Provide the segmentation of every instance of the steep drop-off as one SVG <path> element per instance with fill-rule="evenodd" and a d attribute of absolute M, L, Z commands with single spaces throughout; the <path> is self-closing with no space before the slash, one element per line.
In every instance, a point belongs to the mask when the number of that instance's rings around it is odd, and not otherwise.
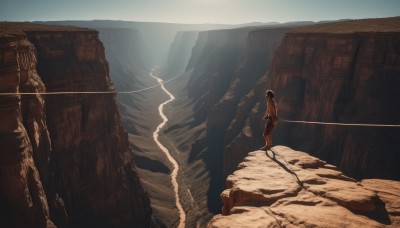
<path fill-rule="evenodd" d="M 280 117 L 282 119 L 347 123 L 400 124 L 400 103 L 396 100 L 400 95 L 400 26 L 400 18 L 359 20 L 324 24 L 302 28 L 289 33 L 285 37 L 276 53 L 268 78 L 269 86 L 276 91 Z M 281 122 L 274 136 L 277 143 L 287 145 L 306 151 L 337 166 L 347 174 L 357 178 L 380 178 L 399 179 L 400 169 L 399 165 L 400 157 L 397 152 L 400 147 L 400 129 L 387 127 L 327 126 L 304 124 L 296 124 Z"/>
<path fill-rule="evenodd" d="M 334 166 L 300 151 L 295 151 L 290 148 L 282 146 L 276 146 L 271 150 L 250 152 L 234 173 L 227 178 L 226 182 L 227 188 L 221 195 L 223 206 L 222 215 L 215 216 L 209 223 L 207 227 L 396 227 L 400 225 L 399 207 L 400 195 L 400 182 L 388 180 L 368 179 L 358 182 L 351 178 L 344 175 Z"/>
<path fill-rule="evenodd" d="M 123 130 L 113 94 L 66 94 L 60 95 L 20 95 L 2 96 L 2 107 L 15 115 L 2 116 L 2 145 L 8 145 L 2 152 L 2 174 L 0 196 L 5 225 L 17 225 L 37 227 L 51 226 L 53 221 L 58 227 L 68 227 L 93 226 L 102 227 L 151 226 L 151 212 L 149 199 L 142 188 L 133 163 L 133 154 L 129 148 L 127 135 Z M 108 74 L 108 64 L 105 58 L 103 45 L 98 38 L 98 31 L 68 27 L 40 26 L 24 23 L 6 23 L 1 26 L 6 35 L 2 37 L 6 44 L 2 55 L 2 92 L 85 91 L 107 91 L 114 90 Z M 23 31 L 23 40 L 8 44 L 10 29 L 17 29 Z"/>
<path fill-rule="evenodd" d="M 221 49 L 219 40 L 214 51 L 212 44 L 203 52 L 201 43 L 207 39 L 201 39 L 192 52 L 191 46 L 197 32 L 183 32 L 176 34 L 176 31 L 189 31 L 233 27 L 224 25 L 179 25 L 173 24 L 107 21 L 69 21 L 65 22 L 49 22 L 54 23 L 77 24 L 84 26 L 99 28 L 101 38 L 105 44 L 107 57 L 110 61 L 111 76 L 117 86 L 130 87 L 130 82 L 134 81 L 136 85 L 141 85 L 145 88 L 154 85 L 154 81 L 149 83 L 147 75 L 135 72 L 138 68 L 133 69 L 137 62 L 126 61 L 130 58 L 129 54 L 138 56 L 139 48 L 130 45 L 126 45 L 120 41 L 132 42 L 131 38 L 138 34 L 124 29 L 119 30 L 114 28 L 134 28 L 145 41 L 141 44 L 156 61 L 165 55 L 164 51 L 173 36 L 176 38 L 170 49 L 170 54 L 167 62 L 166 71 L 155 72 L 156 77 L 167 78 L 174 77 L 176 72 L 181 72 L 188 60 L 185 56 L 192 53 L 191 65 L 185 75 L 179 79 L 166 85 L 169 91 L 172 86 L 177 97 L 187 96 L 187 80 L 192 80 L 192 86 L 197 87 L 197 81 L 191 79 L 191 71 L 197 63 L 197 56 L 204 59 L 199 61 L 206 61 L 207 55 L 200 55 L 209 51 L 215 56 L 219 55 Z M 177 217 L 177 211 L 173 206 L 173 192 L 168 177 L 171 168 L 168 162 L 154 143 L 149 140 L 158 122 L 157 112 L 155 104 L 161 103 L 166 96 L 154 90 L 148 90 L 127 96 L 118 96 L 119 107 L 123 117 L 123 123 L 129 134 L 130 144 L 136 154 L 135 158 L 144 187 L 149 193 L 154 214 L 167 225 L 173 224 Z M 187 162 L 193 139 L 198 137 L 198 133 L 205 132 L 202 124 L 198 121 L 190 126 L 185 123 L 192 117 L 194 103 L 201 107 L 205 101 L 195 98 L 189 100 L 179 100 L 174 103 L 184 106 L 184 110 L 174 107 L 166 112 L 168 117 L 172 116 L 180 124 L 176 129 L 179 133 L 172 138 L 166 137 L 162 143 L 168 143 L 173 154 L 178 161 L 185 166 Z M 195 166 L 191 157 L 190 166 L 194 169 L 187 169 L 190 178 L 196 179 L 199 175 L 205 177 L 199 182 L 202 187 L 188 190 L 185 186 L 196 186 L 197 183 L 189 183 L 183 175 L 179 179 L 182 187 L 181 195 L 186 203 L 185 209 L 194 215 L 188 224 L 194 224 L 199 220 L 203 225 L 210 217 L 206 197 L 208 189 L 208 168 L 203 165 L 201 156 L 199 156 Z M 236 59 L 246 46 L 245 33 L 256 28 L 245 28 L 246 32 L 231 32 L 232 37 L 225 35 L 223 39 L 227 39 L 227 43 L 222 40 L 221 44 L 230 46 L 222 53 L 224 57 L 215 57 L 221 60 L 228 56 L 227 61 L 216 62 L 221 68 L 220 72 L 223 78 L 230 74 L 223 72 L 225 63 L 229 64 L 230 72 L 235 71 Z M 206 78 L 208 73 L 212 74 L 216 69 L 211 60 L 207 64 L 195 68 L 201 71 L 202 67 L 206 68 L 210 67 L 210 71 L 203 77 Z M 222 181 L 222 161 L 220 158 L 215 160 L 219 167 L 217 173 Z M 225 79 L 221 78 L 214 89 L 218 91 L 220 86 L 225 90 L 230 86 L 223 85 Z M 221 181 L 215 181 L 212 185 L 222 190 Z M 126 30 L 126 38 L 118 38 L 121 30 Z M 219 200 L 212 200 L 216 205 L 213 210 L 219 211 Z M 219 190 L 212 190 L 215 199 L 218 197 Z M 207 113 L 210 107 L 208 104 L 201 112 Z M 224 92 L 211 100 L 217 102 Z M 187 128 L 193 129 L 189 134 L 185 134 Z M 206 94 L 208 87 L 200 87 Z M 213 158 L 209 155 L 208 160 L 214 162 Z M 118 64 L 119 59 L 125 64 Z M 203 122 L 208 118 L 203 115 Z M 239 52 L 235 51 L 237 43 Z M 178 154 L 182 149 L 185 153 Z M 195 192 L 193 198 L 191 190 Z M 107 34 L 102 31 L 109 30 Z M 113 53 L 109 55 L 108 49 Z M 175 146 L 181 146 L 177 150 Z M 196 156 L 197 150 L 192 157 Z M 121 79 L 120 83 L 116 78 Z M 232 52 L 235 56 L 230 56 Z M 228 76 L 228 80 L 233 76 Z M 254 79 L 249 83 L 254 83 Z"/>
<path fill-rule="evenodd" d="M 398 179 L 399 169 L 399 156 L 396 152 L 399 147 L 399 128 L 384 128 L 304 125 L 285 122 L 284 119 L 333 122 L 399 124 L 399 102 L 394 101 L 399 95 L 399 53 L 398 18 L 382 19 L 323 23 L 301 29 L 295 29 L 296 25 L 284 28 L 257 29 L 253 28 L 200 32 L 183 79 L 174 85 L 168 85 L 176 96 L 174 119 L 167 133 L 174 141 L 183 159 L 187 161 L 183 175 L 189 183 L 191 194 L 196 201 L 205 202 L 207 197 L 207 205 L 201 203 L 197 204 L 198 211 L 205 214 L 201 218 L 207 218 L 208 212 L 217 213 L 220 208 L 217 197 L 221 190 L 223 177 L 232 172 L 248 152 L 263 145 L 261 116 L 265 109 L 264 89 L 271 88 L 276 91 L 280 121 L 273 135 L 274 142 L 307 151 L 318 157 L 336 165 L 347 174 L 357 178 L 387 178 Z"/>
<path fill-rule="evenodd" d="M 146 87 L 146 80 L 149 81 L 147 75 L 152 66 L 148 64 L 152 63 L 152 59 L 146 51 L 143 42 L 143 38 L 137 30 L 126 28 L 99 28 L 99 37 L 104 46 L 106 58 L 109 64 L 110 72 L 110 76 L 113 82 L 116 91 L 127 91 L 140 89 Z M 129 94 L 117 94 L 117 103 L 128 105 L 131 107 L 137 107 L 138 102 L 133 100 L 133 97 Z M 124 109 L 120 109 L 121 115 L 125 115 Z M 128 126 L 124 125 L 125 129 Z"/>
<path fill-rule="evenodd" d="M 217 197 L 222 190 L 223 177 L 229 171 L 224 171 L 224 166 L 231 170 L 235 168 L 229 160 L 225 165 L 223 152 L 225 147 L 234 141 L 246 123 L 247 115 L 251 110 L 245 109 L 241 115 L 237 109 L 241 99 L 257 85 L 262 92 L 262 84 L 260 80 L 267 70 L 275 50 L 284 34 L 289 28 L 272 27 L 263 29 L 249 27 L 240 29 L 200 32 L 184 75 L 179 82 L 165 85 L 171 89 L 177 98 L 173 105 L 173 117 L 170 127 L 166 132 L 174 142 L 184 164 L 180 167 L 184 170 L 182 177 L 188 184 L 190 195 L 196 203 L 195 209 L 190 211 L 194 214 L 191 218 L 197 218 L 200 224 L 205 224 L 210 217 L 210 213 L 216 213 L 220 211 L 220 203 Z M 259 101 L 258 94 L 250 94 L 248 101 L 253 105 Z M 260 142 L 260 138 L 255 136 L 250 140 Z M 229 128 L 234 123 L 241 125 Z M 233 153 L 243 153 L 239 149 Z M 252 149 L 258 144 L 249 145 Z"/>
<path fill-rule="evenodd" d="M 116 28 L 101 28 L 99 30 L 102 41 L 104 45 L 107 59 L 109 59 L 110 69 L 110 76 L 115 83 L 116 91 L 134 91 L 150 87 L 151 89 L 141 91 L 128 94 L 117 94 L 117 100 L 118 108 L 121 114 L 122 123 L 128 134 L 128 138 L 130 146 L 135 155 L 134 158 L 138 173 L 144 188 L 149 195 L 154 217 L 163 224 L 168 227 L 172 227 L 176 226 L 179 218 L 178 212 L 175 206 L 175 197 L 169 174 L 172 169 L 171 164 L 152 138 L 157 125 L 162 121 L 157 109 L 159 104 L 165 102 L 165 93 L 158 87 L 152 87 L 158 83 L 155 79 L 149 76 L 151 63 L 144 47 L 143 41 L 140 33 L 134 29 Z M 159 70 L 152 70 L 153 75 L 159 77 Z"/>
<path fill-rule="evenodd" d="M 25 226 L 40 227 L 55 227 L 50 218 L 49 206 L 39 173 L 34 161 L 34 156 L 37 163 L 41 164 L 42 172 L 47 172 L 49 164 L 47 160 L 50 150 L 50 142 L 45 119 L 44 100 L 40 95 L 25 97 L 17 95 L 8 95 L 0 97 L 0 137 L 1 144 L 0 155 L 0 227 L 21 227 Z M 26 35 L 21 32 L 8 32 L 0 31 L 0 76 L 1 92 L 44 92 L 44 86 L 36 71 L 36 60 L 35 48 L 27 39 Z"/>
<path fill-rule="evenodd" d="M 176 72 L 181 71 L 180 67 L 185 67 L 190 50 L 196 36 L 197 32 L 187 32 L 177 33 L 177 31 L 185 31 L 202 30 L 225 27 L 233 27 L 229 25 L 186 25 L 158 23 L 111 21 L 94 21 L 80 21 L 48 22 L 46 23 L 77 25 L 98 29 L 100 33 L 100 38 L 104 44 L 106 51 L 106 56 L 110 65 L 110 75 L 117 90 L 135 90 L 153 86 L 157 83 L 148 77 L 149 67 L 165 58 L 165 54 L 175 35 L 175 40 L 171 47 L 168 70 L 164 72 L 158 71 L 153 72 L 155 76 L 162 78 L 174 77 Z M 131 147 L 136 155 L 135 160 L 144 188 L 149 194 L 155 217 L 168 226 L 174 226 L 178 220 L 178 212 L 174 206 L 174 193 L 169 177 L 169 173 L 172 167 L 164 155 L 151 139 L 152 134 L 160 121 L 157 110 L 158 104 L 164 102 L 165 96 L 159 89 L 155 88 L 137 93 L 117 95 L 118 107 L 122 116 L 123 126 L 127 131 Z M 166 114 L 169 118 L 172 112 L 167 106 Z M 162 140 L 164 135 L 160 134 Z M 171 140 L 167 139 L 167 144 Z"/>

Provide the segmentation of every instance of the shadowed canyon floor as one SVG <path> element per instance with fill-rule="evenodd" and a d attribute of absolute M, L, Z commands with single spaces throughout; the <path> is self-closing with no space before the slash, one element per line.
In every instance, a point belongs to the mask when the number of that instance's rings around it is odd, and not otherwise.
<path fill-rule="evenodd" d="M 167 157 L 173 166 L 173 169 L 171 173 L 171 181 L 174 189 L 175 197 L 175 203 L 177 208 L 179 212 L 179 222 L 178 227 L 181 228 L 185 227 L 186 214 L 184 210 L 180 201 L 179 194 L 179 186 L 177 180 L 178 173 L 179 169 L 179 166 L 177 162 L 171 155 L 169 151 L 159 140 L 159 134 L 160 132 L 166 124 L 168 120 L 163 111 L 163 107 L 175 99 L 175 98 L 164 86 L 164 84 L 161 84 L 161 89 L 171 98 L 166 101 L 160 104 L 158 108 L 159 113 L 163 120 L 157 127 L 153 134 L 153 138 L 159 147 Z M 158 83 L 162 83 L 163 80 L 153 75 L 153 69 L 149 76 L 157 80 Z"/>
<path fill-rule="evenodd" d="M 351 178 L 343 175 L 336 167 L 303 152 L 293 150 L 284 146 L 276 146 L 272 150 L 251 152 L 238 167 L 238 170 L 228 177 L 226 182 L 227 188 L 221 195 L 223 206 L 222 215 L 215 216 L 209 223 L 209 227 L 398 227 L 400 223 L 400 185 L 399 181 L 368 179 L 358 182 Z"/>

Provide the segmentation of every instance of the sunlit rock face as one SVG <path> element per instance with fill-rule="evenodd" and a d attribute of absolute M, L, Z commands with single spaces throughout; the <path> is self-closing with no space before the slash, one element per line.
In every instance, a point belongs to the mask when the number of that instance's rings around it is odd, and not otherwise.
<path fill-rule="evenodd" d="M 7 211 L 5 225 L 17 225 L 38 227 L 53 226 L 63 227 L 72 226 L 124 227 L 136 225 L 149 226 L 151 222 L 151 211 L 148 198 L 142 188 L 133 163 L 133 155 L 129 148 L 126 134 L 122 128 L 118 111 L 116 107 L 114 94 L 70 94 L 68 95 L 23 95 L 2 96 L 2 123 L 1 127 L 2 137 L 2 157 L 0 198 L 2 211 Z M 96 31 L 78 28 L 70 30 L 63 27 L 51 27 L 43 26 L 37 27 L 30 24 L 20 29 L 23 39 L 12 41 L 8 37 L 2 38 L 2 81 L 2 92 L 114 91 L 108 73 L 108 65 L 104 55 L 104 49 Z"/>
<path fill-rule="evenodd" d="M 223 206 L 222 215 L 217 215 L 209 222 L 208 227 L 272 227 L 276 226 L 295 227 L 357 227 L 361 226 L 372 227 L 395 227 L 400 221 L 398 204 L 400 193 L 399 188 L 400 182 L 396 181 L 369 179 L 358 182 L 353 179 L 342 174 L 336 167 L 303 152 L 297 151 L 285 146 L 275 146 L 272 151 L 252 151 L 239 165 L 237 170 L 226 179 L 227 188 L 221 195 Z"/>
<path fill-rule="evenodd" d="M 399 18 L 365 20 L 333 23 L 307 27 L 290 32 L 285 36 L 277 51 L 268 76 L 268 82 L 275 91 L 277 96 L 280 119 L 348 123 L 387 124 L 400 124 L 400 103 L 396 100 L 399 96 L 400 54 L 399 48 L 400 32 L 393 24 L 399 23 Z M 274 135 L 277 143 L 308 151 L 314 155 L 336 165 L 346 173 L 358 178 L 375 177 L 394 179 L 400 178 L 400 169 L 398 165 L 400 158 L 396 152 L 400 146 L 400 128 L 382 127 L 326 126 L 307 124 L 292 124 L 281 121 Z"/>

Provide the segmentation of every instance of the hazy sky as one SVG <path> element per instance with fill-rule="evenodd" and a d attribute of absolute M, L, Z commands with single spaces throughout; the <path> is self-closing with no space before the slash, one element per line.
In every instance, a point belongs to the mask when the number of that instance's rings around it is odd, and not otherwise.
<path fill-rule="evenodd" d="M 138 21 L 193 23 L 217 23 L 232 24 L 252 22 L 267 22 L 274 21 L 278 22 L 297 21 L 314 21 L 340 19 L 400 16 L 400 0 L 0 0 L 0 21 L 70 20 L 83 20 L 104 19 Z"/>

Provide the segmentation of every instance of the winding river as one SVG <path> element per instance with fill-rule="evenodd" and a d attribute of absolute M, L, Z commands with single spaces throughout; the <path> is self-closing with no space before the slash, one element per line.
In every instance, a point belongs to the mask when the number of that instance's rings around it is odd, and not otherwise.
<path fill-rule="evenodd" d="M 166 101 L 160 104 L 158 108 L 159 114 L 163 120 L 157 127 L 153 134 L 153 138 L 156 143 L 166 156 L 173 166 L 173 170 L 170 175 L 171 175 L 171 181 L 174 189 L 175 197 L 175 203 L 177 208 L 179 212 L 179 223 L 178 228 L 185 228 L 186 214 L 183 208 L 179 196 L 179 188 L 177 180 L 178 170 L 179 170 L 179 166 L 177 162 L 171 155 L 169 151 L 159 140 L 159 134 L 160 130 L 164 127 L 168 120 L 167 116 L 163 112 L 164 106 L 176 98 L 164 87 L 164 84 L 161 84 L 161 89 L 171 98 Z M 158 83 L 162 83 L 163 80 L 153 75 L 154 67 L 149 74 L 149 76 L 157 80 Z"/>

